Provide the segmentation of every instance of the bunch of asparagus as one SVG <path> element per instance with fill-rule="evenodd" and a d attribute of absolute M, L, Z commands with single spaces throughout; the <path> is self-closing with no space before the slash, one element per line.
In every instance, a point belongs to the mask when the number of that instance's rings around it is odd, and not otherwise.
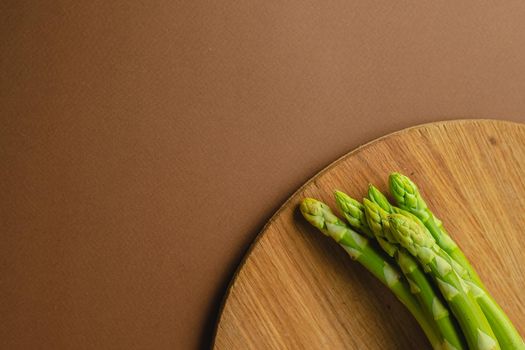
<path fill-rule="evenodd" d="M 392 205 L 383 193 L 371 184 L 368 190 L 368 198 L 364 198 L 362 203 L 339 191 L 334 191 L 336 203 L 347 223 L 338 218 L 327 205 L 315 199 L 305 198 L 299 207 L 306 220 L 325 234 L 333 238 L 353 259 L 360 263 L 392 291 L 407 308 L 418 322 L 434 349 L 474 349 L 478 350 L 507 349 L 525 349 L 525 345 L 520 335 L 502 309 L 490 295 L 466 257 L 444 228 L 441 222 L 428 207 L 417 187 L 408 177 L 398 173 L 392 173 L 389 178 L 389 188 L 397 206 Z"/>

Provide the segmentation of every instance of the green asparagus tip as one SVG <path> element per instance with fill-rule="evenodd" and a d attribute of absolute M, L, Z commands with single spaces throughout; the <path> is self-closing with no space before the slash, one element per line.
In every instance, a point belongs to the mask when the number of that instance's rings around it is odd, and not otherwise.
<path fill-rule="evenodd" d="M 350 230 L 331 210 L 329 206 L 315 199 L 310 198 L 306 198 L 301 202 L 300 209 L 302 214 L 308 222 L 318 229 L 324 234 L 331 237 L 337 242 L 338 242 L 342 239 L 344 235 L 350 231 L 360 238 L 354 238 L 354 241 L 358 239 L 364 239 L 356 233 Z"/>
<path fill-rule="evenodd" d="M 435 240 L 428 231 L 417 222 L 411 218 L 401 214 L 392 214 L 387 217 L 390 224 L 391 231 L 394 237 L 399 243 L 413 254 L 416 255 L 421 252 L 420 248 L 432 248 L 435 244 Z"/>
<path fill-rule="evenodd" d="M 372 184 L 369 184 L 368 191 L 368 195 L 371 200 L 377 204 L 384 210 L 390 213 L 394 210 L 385 195 L 376 187 Z"/>
<path fill-rule="evenodd" d="M 389 185 L 391 192 L 399 206 L 406 210 L 415 210 L 417 211 L 426 209 L 426 204 L 421 197 L 418 189 L 414 182 L 413 182 L 406 176 L 397 172 L 392 172 L 389 177 Z"/>
<path fill-rule="evenodd" d="M 334 192 L 334 196 L 336 200 L 337 203 L 342 202 L 344 202 L 347 197 L 350 197 L 347 194 L 339 190 L 335 190 Z"/>
<path fill-rule="evenodd" d="M 407 192 L 412 194 L 414 193 L 413 188 L 411 185 L 412 183 L 407 181 L 405 176 L 397 172 L 394 172 L 389 175 L 389 182 L 390 188 L 394 191 L 394 195 L 396 193 L 400 195 L 404 195 L 406 191 Z"/>
<path fill-rule="evenodd" d="M 334 193 L 335 199 L 338 206 L 342 211 L 346 212 L 350 212 L 357 217 L 358 213 L 356 211 L 361 209 L 362 205 L 361 203 L 348 195 L 342 191 L 336 190 Z"/>
<path fill-rule="evenodd" d="M 328 236 L 326 221 L 329 220 L 338 220 L 327 205 L 315 199 L 311 198 L 306 198 L 302 200 L 300 206 L 300 210 L 305 219 L 312 225 L 320 230 Z"/>
<path fill-rule="evenodd" d="M 376 209 L 378 205 L 376 203 L 365 197 L 364 199 L 363 197 L 363 204 L 365 211 L 365 212 L 367 215 L 370 210 L 373 214 L 374 213 L 377 211 Z"/>
<path fill-rule="evenodd" d="M 315 199 L 311 198 L 306 198 L 302 200 L 300 206 L 300 210 L 305 219 L 318 229 L 322 230 L 325 226 L 324 219 L 322 213 L 322 206 L 323 204 Z"/>
<path fill-rule="evenodd" d="M 368 224 L 375 236 L 382 238 L 390 243 L 396 243 L 389 231 L 389 223 L 386 219 L 388 218 L 389 213 L 383 209 L 376 203 L 366 198 L 363 199 L 365 213 Z"/>
<path fill-rule="evenodd" d="M 381 208 L 378 205 L 367 198 L 363 198 L 363 203 L 364 209 L 368 224 L 374 234 L 379 234 L 382 238 L 384 235 L 382 234 L 383 230 L 383 224 L 382 219 L 380 213 Z"/>

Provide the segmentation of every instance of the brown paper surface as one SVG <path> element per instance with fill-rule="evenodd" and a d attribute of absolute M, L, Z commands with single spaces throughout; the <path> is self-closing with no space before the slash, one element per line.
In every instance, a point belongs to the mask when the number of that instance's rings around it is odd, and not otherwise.
<path fill-rule="evenodd" d="M 0 4 L 0 209 L 0 349 L 187 349 L 208 346 L 219 303 L 236 265 L 263 224 L 294 190 L 327 164 L 362 143 L 401 128 L 432 121 L 461 118 L 497 118 L 525 122 L 525 3 L 518 1 L 494 2 L 291 1 L 279 3 L 268 1 L 9 1 Z"/>

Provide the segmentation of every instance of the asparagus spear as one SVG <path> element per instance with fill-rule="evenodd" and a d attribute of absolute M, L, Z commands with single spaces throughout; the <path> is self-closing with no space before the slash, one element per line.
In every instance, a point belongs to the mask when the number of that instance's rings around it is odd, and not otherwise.
<path fill-rule="evenodd" d="M 468 294 L 468 287 L 452 267 L 451 258 L 436 242 L 432 235 L 415 221 L 400 214 L 390 214 L 388 219 L 392 233 L 397 241 L 411 253 L 422 265 L 426 266 L 437 282 L 440 290 L 447 301 L 452 311 L 456 317 L 465 336 L 470 349 L 475 350 L 489 350 L 501 349 L 488 321 L 480 307 Z"/>
<path fill-rule="evenodd" d="M 450 316 L 448 309 L 444 305 L 442 299 L 418 264 L 406 249 L 400 246 L 391 233 L 388 218 L 389 213 L 377 204 L 365 198 L 363 201 L 366 215 L 369 225 L 376 237 L 384 239 L 395 249 L 395 257 L 397 262 L 410 284 L 411 290 L 415 294 L 423 308 L 435 321 L 435 325 L 443 338 L 443 344 L 446 349 L 464 349 L 464 341 L 458 332 L 455 322 Z M 371 198 L 383 201 L 383 204 L 389 204 L 384 196 L 379 191 L 375 190 L 376 195 Z M 393 208 L 385 205 L 382 206 L 388 208 L 393 212 Z"/>
<path fill-rule="evenodd" d="M 485 288 L 480 278 L 463 253 L 454 240 L 450 237 L 448 233 L 444 228 L 441 221 L 435 217 L 422 197 L 417 187 L 407 176 L 395 172 L 389 175 L 389 184 L 390 190 L 399 207 L 413 214 L 419 218 L 428 229 L 439 246 L 454 260 L 466 270 L 471 280 L 484 289 Z"/>
<path fill-rule="evenodd" d="M 386 286 L 391 290 L 398 299 L 411 313 L 419 324 L 429 340 L 433 348 L 436 350 L 441 349 L 440 338 L 433 328 L 429 319 L 420 308 L 416 299 L 411 293 L 407 282 L 400 278 L 399 270 L 389 259 L 373 246 L 369 244 L 368 239 L 361 235 L 351 229 L 335 215 L 327 205 L 317 200 L 310 198 L 306 198 L 301 202 L 300 209 L 302 214 L 308 222 L 318 229 L 324 234 L 334 239 L 349 255 L 353 259 L 360 263 Z"/>
<path fill-rule="evenodd" d="M 464 279 L 470 282 L 470 289 L 489 322 L 499 342 L 504 349 L 518 349 L 525 350 L 525 345 L 520 335 L 503 310 L 492 297 L 484 286 L 476 272 L 470 264 L 465 256 L 444 228 L 440 220 L 437 219 L 430 210 L 421 195 L 416 185 L 407 177 L 398 173 L 391 173 L 389 180 L 391 190 L 397 202 L 419 218 L 426 219 L 427 224 L 425 225 L 441 247 L 451 256 L 453 267 L 460 275 Z"/>
<path fill-rule="evenodd" d="M 365 198 L 363 205 L 343 192 L 334 191 L 337 205 L 351 226 L 363 232 L 373 232 L 373 234 L 387 254 L 395 257 L 398 264 L 409 283 L 411 291 L 416 297 L 428 316 L 434 319 L 433 325 L 442 337 L 443 347 L 447 349 L 464 349 L 463 341 L 458 333 L 446 307 L 417 263 L 412 256 L 396 243 L 388 229 L 387 212 L 377 205 Z M 382 203 L 382 207 L 393 211 L 393 207 L 389 204 L 387 199 L 373 186 L 369 186 L 369 194 L 373 199 Z"/>

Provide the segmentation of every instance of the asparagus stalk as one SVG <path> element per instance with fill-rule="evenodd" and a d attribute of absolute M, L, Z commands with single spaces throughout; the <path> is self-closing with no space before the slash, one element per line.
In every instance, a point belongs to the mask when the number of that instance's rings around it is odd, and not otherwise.
<path fill-rule="evenodd" d="M 390 214 L 388 219 L 392 233 L 396 240 L 414 256 L 422 265 L 426 266 L 437 282 L 439 288 L 457 319 L 465 336 L 470 349 L 475 350 L 490 350 L 501 349 L 490 325 L 480 307 L 468 294 L 468 287 L 454 270 L 451 262 L 451 258 L 437 243 L 430 233 L 412 219 L 400 214 Z"/>
<path fill-rule="evenodd" d="M 367 238 L 359 234 L 351 229 L 334 214 L 327 205 L 317 200 L 310 198 L 306 198 L 301 202 L 300 209 L 302 214 L 308 222 L 318 229 L 324 234 L 335 240 L 349 255 L 354 260 L 360 263 L 386 286 L 391 290 L 398 299 L 411 313 L 419 324 L 429 340 L 434 350 L 441 349 L 440 338 L 434 329 L 429 319 L 421 309 L 415 297 L 411 294 L 409 286 L 407 282 L 400 278 L 399 271 L 395 265 L 391 263 L 389 258 L 384 255 L 378 250 L 374 246 L 370 245 Z"/>
<path fill-rule="evenodd" d="M 433 214 L 422 197 L 417 187 L 407 176 L 395 172 L 389 175 L 389 184 L 390 190 L 399 207 L 413 214 L 419 218 L 428 229 L 439 246 L 454 260 L 466 270 L 470 279 L 476 283 L 480 287 L 485 288 L 480 278 L 462 251 L 444 228 L 441 221 Z"/>
<path fill-rule="evenodd" d="M 389 179 L 391 191 L 399 205 L 405 208 L 422 220 L 427 219 L 425 225 L 441 247 L 449 254 L 452 259 L 453 268 L 458 272 L 463 279 L 469 281 L 470 289 L 471 293 L 475 298 L 489 322 L 499 342 L 504 349 L 516 349 L 525 350 L 525 344 L 519 333 L 503 310 L 488 292 L 476 272 L 470 264 L 463 253 L 444 228 L 440 220 L 438 220 L 430 210 L 421 195 L 416 185 L 407 177 L 398 173 L 392 173 Z"/>
<path fill-rule="evenodd" d="M 471 281 L 466 281 L 466 283 L 469 288 L 470 295 L 474 297 L 478 304 L 481 308 L 488 320 L 499 342 L 502 349 L 517 350 L 525 350 L 525 343 L 517 331 L 508 317 L 490 295 L 484 290 Z"/>
<path fill-rule="evenodd" d="M 458 332 L 456 325 L 442 299 L 416 261 L 406 250 L 398 244 L 390 231 L 390 227 L 388 219 L 389 212 L 385 211 L 380 205 L 365 198 L 364 200 L 364 206 L 369 225 L 376 237 L 384 239 L 395 249 L 395 257 L 397 262 L 407 279 L 411 287 L 411 291 L 415 294 L 426 313 L 432 317 L 439 332 L 443 339 L 443 347 L 446 349 L 465 349 L 464 341 Z M 371 198 L 382 201 L 386 200 L 383 204 L 389 204 L 385 197 L 378 191 L 374 187 L 376 195 Z M 393 208 L 385 205 L 382 207 L 389 208 L 393 213 Z"/>

